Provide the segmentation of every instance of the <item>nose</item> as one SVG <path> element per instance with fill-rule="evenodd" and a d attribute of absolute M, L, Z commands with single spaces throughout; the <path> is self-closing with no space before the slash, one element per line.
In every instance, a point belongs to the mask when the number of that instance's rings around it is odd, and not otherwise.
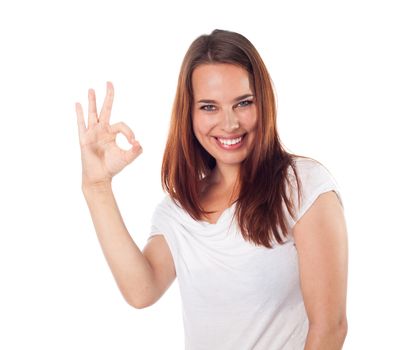
<path fill-rule="evenodd" d="M 239 128 L 239 122 L 238 118 L 236 114 L 233 110 L 228 110 L 224 113 L 223 120 L 223 129 L 227 132 L 232 132 Z"/>

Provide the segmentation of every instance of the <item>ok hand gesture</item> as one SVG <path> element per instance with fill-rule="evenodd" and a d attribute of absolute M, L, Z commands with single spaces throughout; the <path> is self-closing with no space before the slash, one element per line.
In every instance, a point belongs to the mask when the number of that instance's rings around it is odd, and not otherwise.
<path fill-rule="evenodd" d="M 110 183 L 113 177 L 142 153 L 142 149 L 138 141 L 136 141 L 133 131 L 124 123 L 120 122 L 113 125 L 109 124 L 114 95 L 113 85 L 108 81 L 106 96 L 99 116 L 98 118 L 96 104 L 95 91 L 90 89 L 88 95 L 89 104 L 88 111 L 88 124 L 86 128 L 84 115 L 82 107 L 80 103 L 76 103 L 76 110 L 82 161 L 82 186 L 86 187 Z M 118 147 L 116 143 L 116 134 L 121 133 L 126 137 L 132 148 L 126 151 Z"/>

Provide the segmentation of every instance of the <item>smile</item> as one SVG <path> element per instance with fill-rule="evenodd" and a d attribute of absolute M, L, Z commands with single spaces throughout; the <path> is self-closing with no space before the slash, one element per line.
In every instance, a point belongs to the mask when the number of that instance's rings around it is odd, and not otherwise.
<path fill-rule="evenodd" d="M 227 145 L 233 145 L 238 143 L 241 142 L 242 138 L 243 137 L 238 137 L 240 138 L 230 139 L 226 139 L 218 138 L 218 139 L 222 144 Z"/>
<path fill-rule="evenodd" d="M 242 136 L 231 138 L 229 138 L 215 137 L 216 140 L 218 145 L 222 148 L 225 149 L 230 150 L 239 148 L 241 146 L 245 135 L 242 135 Z"/>

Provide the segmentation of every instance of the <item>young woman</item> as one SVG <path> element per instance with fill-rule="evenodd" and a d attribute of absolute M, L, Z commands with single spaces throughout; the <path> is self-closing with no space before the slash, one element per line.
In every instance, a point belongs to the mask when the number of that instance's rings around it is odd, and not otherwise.
<path fill-rule="evenodd" d="M 162 183 L 167 194 L 155 210 L 150 237 L 142 252 L 136 245 L 125 227 L 112 192 L 111 182 L 114 175 L 141 154 L 142 150 L 132 131 L 123 123 L 109 124 L 114 91 L 109 82 L 104 104 L 98 117 L 94 90 L 89 90 L 88 123 L 86 127 L 81 104 L 76 104 L 83 170 L 82 189 L 89 208 L 101 246 L 118 285 L 126 301 L 136 308 L 148 307 L 158 300 L 177 277 L 182 298 L 186 349 L 268 349 L 317 349 L 328 350 L 341 349 L 346 335 L 347 235 L 340 194 L 333 178 L 323 165 L 312 159 L 288 153 L 282 146 L 277 133 L 275 100 L 271 80 L 260 56 L 252 44 L 240 34 L 216 29 L 209 35 L 202 35 L 192 43 L 182 63 L 162 169 Z M 117 133 L 123 133 L 133 146 L 129 151 L 120 150 L 115 142 Z"/>

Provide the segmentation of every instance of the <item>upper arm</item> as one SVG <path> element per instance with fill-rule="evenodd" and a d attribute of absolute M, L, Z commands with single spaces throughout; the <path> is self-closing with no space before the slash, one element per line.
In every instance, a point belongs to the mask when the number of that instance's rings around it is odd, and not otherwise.
<path fill-rule="evenodd" d="M 339 324 L 346 321 L 346 301 L 348 254 L 347 231 L 342 206 L 333 190 L 320 195 L 308 210 L 293 228 L 293 234 L 298 254 L 301 286 L 305 305 L 310 324 L 328 325 Z"/>
<path fill-rule="evenodd" d="M 176 277 L 176 273 L 173 259 L 167 243 L 163 235 L 159 234 L 150 238 L 143 250 L 143 254 L 146 258 L 153 269 L 155 285 L 154 294 L 149 304 L 150 305 L 154 304 L 164 293 L 170 286 Z"/>

